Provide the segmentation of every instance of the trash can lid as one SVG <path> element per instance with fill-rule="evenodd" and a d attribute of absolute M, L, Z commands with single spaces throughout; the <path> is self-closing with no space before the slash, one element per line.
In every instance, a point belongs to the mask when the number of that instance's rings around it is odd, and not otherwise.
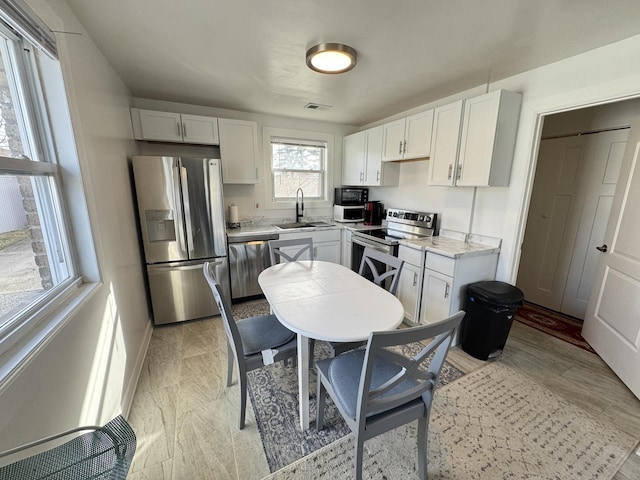
<path fill-rule="evenodd" d="M 467 295 L 476 297 L 483 302 L 490 303 L 497 306 L 520 306 L 523 304 L 524 296 L 523 292 L 518 288 L 505 282 L 495 281 L 482 281 L 474 283 L 468 285 L 467 290 Z"/>

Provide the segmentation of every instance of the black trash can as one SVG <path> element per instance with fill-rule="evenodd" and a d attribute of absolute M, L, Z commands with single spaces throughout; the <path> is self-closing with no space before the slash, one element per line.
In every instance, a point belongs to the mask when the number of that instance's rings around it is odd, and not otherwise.
<path fill-rule="evenodd" d="M 463 320 L 461 330 L 461 344 L 464 351 L 476 358 L 486 360 L 501 354 L 505 344 L 512 324 L 514 314 L 523 303 L 524 295 L 522 291 L 516 287 L 500 281 L 483 281 L 467 285 L 466 314 Z"/>

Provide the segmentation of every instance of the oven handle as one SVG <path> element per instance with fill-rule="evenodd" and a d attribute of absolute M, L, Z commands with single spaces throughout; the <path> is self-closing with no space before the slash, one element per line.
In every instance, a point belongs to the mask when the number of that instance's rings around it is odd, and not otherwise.
<path fill-rule="evenodd" d="M 374 249 L 385 253 L 389 253 L 393 250 L 392 246 L 385 245 L 375 242 L 369 241 L 356 234 L 352 234 L 352 243 L 365 247 L 369 247 Z"/>

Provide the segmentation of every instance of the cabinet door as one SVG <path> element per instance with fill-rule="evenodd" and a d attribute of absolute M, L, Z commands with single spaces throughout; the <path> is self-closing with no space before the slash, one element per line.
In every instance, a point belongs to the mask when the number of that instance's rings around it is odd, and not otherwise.
<path fill-rule="evenodd" d="M 335 263 L 340 264 L 340 241 L 333 241 L 335 242 L 330 242 L 314 243 L 314 259 L 317 260 Z"/>
<path fill-rule="evenodd" d="M 398 286 L 397 296 L 403 305 L 405 312 L 405 317 L 409 322 L 418 323 L 419 304 L 418 302 L 420 290 L 423 286 L 419 283 L 420 275 L 420 268 L 405 262 L 402 269 Z"/>
<path fill-rule="evenodd" d="M 343 185 L 362 185 L 364 181 L 364 170 L 366 150 L 366 132 L 362 131 L 351 135 L 345 136 L 343 140 L 343 158 L 342 181 Z"/>
<path fill-rule="evenodd" d="M 383 125 L 383 151 L 382 160 L 384 161 L 403 159 L 403 153 L 405 136 L 405 118 Z"/>
<path fill-rule="evenodd" d="M 430 156 L 431 150 L 431 142 L 434 110 L 427 111 L 413 115 L 406 118 L 405 134 L 406 146 L 403 157 L 405 159 L 421 158 Z"/>
<path fill-rule="evenodd" d="M 166 112 L 143 110 L 139 110 L 142 136 L 143 140 L 150 140 L 174 142 L 183 142 L 182 132 L 181 114 Z"/>
<path fill-rule="evenodd" d="M 459 178 L 456 183 L 461 186 L 484 186 L 488 185 L 489 176 L 493 154 L 493 149 L 497 123 L 500 90 L 468 100 L 465 103 L 458 164 Z"/>
<path fill-rule="evenodd" d="M 258 184 L 258 149 L 257 126 L 256 122 L 226 119 L 218 119 L 223 178 L 223 183 L 232 184 Z"/>
<path fill-rule="evenodd" d="M 432 270 L 426 269 L 424 278 L 421 305 L 420 314 L 420 323 L 425 324 L 433 323 L 441 320 L 449 316 L 451 304 L 451 293 L 453 281 L 452 277 L 440 273 Z"/>
<path fill-rule="evenodd" d="M 462 112 L 463 100 L 434 109 L 433 131 L 432 140 L 428 182 L 431 185 L 454 185 L 455 181 L 455 172 L 458 152 Z"/>
<path fill-rule="evenodd" d="M 383 127 L 379 126 L 365 131 L 366 135 L 365 180 L 365 185 L 372 186 L 378 186 L 383 183 L 382 174 L 382 159 L 383 137 Z"/>
<path fill-rule="evenodd" d="M 183 139 L 186 143 L 200 144 L 215 145 L 219 144 L 218 125 L 218 119 L 213 117 L 190 115 L 181 115 Z"/>
<path fill-rule="evenodd" d="M 498 90 L 465 101 L 458 165 L 458 174 L 457 185 L 464 186 L 507 186 L 509 182 L 522 94 L 502 90 Z"/>
<path fill-rule="evenodd" d="M 341 231 L 341 264 L 347 268 L 351 268 L 352 248 L 352 232 L 346 228 Z"/>

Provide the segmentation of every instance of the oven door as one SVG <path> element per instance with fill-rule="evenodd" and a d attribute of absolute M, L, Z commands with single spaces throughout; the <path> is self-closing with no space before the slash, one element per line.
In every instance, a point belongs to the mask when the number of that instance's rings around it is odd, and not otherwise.
<path fill-rule="evenodd" d="M 397 257 L 397 245 L 388 245 L 364 238 L 356 233 L 352 234 L 352 235 L 352 244 L 351 269 L 356 272 L 359 272 L 365 248 L 368 247 Z M 372 281 L 373 277 L 369 269 L 365 269 L 364 277 Z M 379 272 L 380 271 L 384 270 L 383 265 L 374 261 Z"/>

